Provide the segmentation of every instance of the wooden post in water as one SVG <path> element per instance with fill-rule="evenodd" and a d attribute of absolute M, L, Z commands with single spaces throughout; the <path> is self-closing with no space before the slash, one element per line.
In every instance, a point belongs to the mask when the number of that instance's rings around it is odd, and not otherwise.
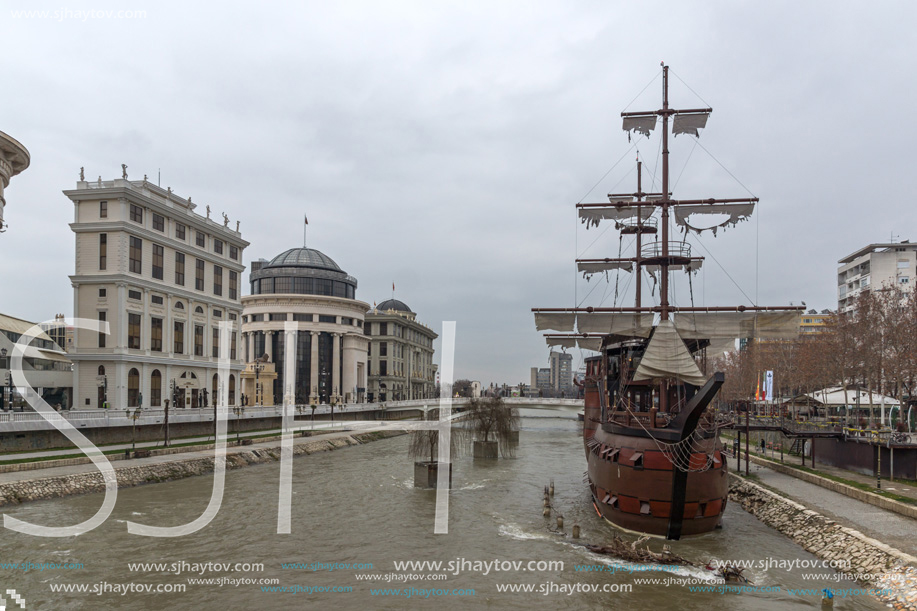
<path fill-rule="evenodd" d="M 745 451 L 745 468 L 746 476 L 750 475 L 749 474 L 749 423 L 749 410 L 746 406 L 746 428 Z"/>

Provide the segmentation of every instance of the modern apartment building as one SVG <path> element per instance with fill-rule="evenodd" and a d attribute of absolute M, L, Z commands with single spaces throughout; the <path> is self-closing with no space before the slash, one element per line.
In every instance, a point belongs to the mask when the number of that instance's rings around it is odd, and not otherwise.
<path fill-rule="evenodd" d="M 917 279 L 917 245 L 905 240 L 898 243 L 883 243 L 871 244 L 854 252 L 840 260 L 837 279 L 838 289 L 838 311 L 842 313 L 852 310 L 855 306 L 856 299 L 862 291 L 893 285 L 897 285 L 909 291 Z"/>
<path fill-rule="evenodd" d="M 68 355 L 73 362 L 74 408 L 162 407 L 167 399 L 178 407 L 200 407 L 211 404 L 217 388 L 218 359 L 221 347 L 220 321 L 234 323 L 228 349 L 231 365 L 227 396 L 229 405 L 238 403 L 239 371 L 243 368 L 240 337 L 242 256 L 249 243 L 241 238 L 238 221 L 234 229 L 225 213 L 221 223 L 210 218 L 210 206 L 205 217 L 195 212 L 195 204 L 147 181 L 128 181 L 125 167 L 121 180 L 78 181 L 75 189 L 63 191 L 74 205 L 75 273 L 70 278 L 74 292 L 74 317 L 109 323 L 110 335 L 80 328 L 75 331 L 73 351 Z"/>
<path fill-rule="evenodd" d="M 575 389 L 573 381 L 573 356 L 570 354 L 552 351 L 550 354 L 550 365 L 551 385 L 555 393 L 566 396 L 571 396 Z"/>

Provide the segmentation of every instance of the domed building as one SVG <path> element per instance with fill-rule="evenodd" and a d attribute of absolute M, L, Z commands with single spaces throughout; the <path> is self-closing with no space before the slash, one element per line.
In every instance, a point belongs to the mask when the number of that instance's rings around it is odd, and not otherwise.
<path fill-rule="evenodd" d="M 357 280 L 348 274 L 332 259 L 318 250 L 304 247 L 286 250 L 269 261 L 263 259 L 252 263 L 250 276 L 251 294 L 242 297 L 243 314 L 242 329 L 247 367 L 242 381 L 247 405 L 281 403 L 286 393 L 295 404 L 364 402 L 367 383 L 367 352 L 369 341 L 363 334 L 364 316 L 370 305 L 355 298 Z M 288 343 L 284 340 L 287 333 L 295 336 L 295 382 L 287 379 L 284 363 Z M 273 387 L 265 390 L 263 384 Z"/>
<path fill-rule="evenodd" d="M 405 400 L 435 397 L 435 378 L 437 366 L 433 364 L 433 342 L 438 336 L 433 330 L 416 320 L 416 313 L 402 301 L 393 298 L 381 302 L 365 316 L 364 331 L 372 339 L 369 352 L 370 372 L 367 390 L 369 401 Z"/>

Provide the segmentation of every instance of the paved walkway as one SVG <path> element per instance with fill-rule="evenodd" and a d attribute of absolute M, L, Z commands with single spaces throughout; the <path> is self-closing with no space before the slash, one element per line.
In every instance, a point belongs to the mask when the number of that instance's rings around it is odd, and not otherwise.
<path fill-rule="evenodd" d="M 917 521 L 895 513 L 885 510 L 765 467 L 750 462 L 749 473 L 757 477 L 761 483 L 779 492 L 785 496 L 847 526 L 917 557 Z M 730 469 L 737 470 L 736 459 L 728 458 Z M 850 472 L 843 471 L 842 477 L 847 477 Z M 741 467 L 744 474 L 744 460 L 741 460 Z"/>
<path fill-rule="evenodd" d="M 0 454 L 0 462 L 7 461 L 19 461 L 36 458 L 79 455 L 81 451 L 75 448 L 30 452 L 23 452 Z M 345 427 L 353 422 L 344 421 L 332 422 L 316 422 L 313 429 L 309 422 L 296 421 L 296 428 L 302 427 L 306 430 L 314 430 L 319 431 Z M 173 439 L 171 444 L 204 443 L 213 443 L 213 435 L 187 438 Z M 281 429 L 275 429 L 240 433 L 239 437 L 246 438 L 250 437 L 255 438 L 281 434 Z M 130 443 L 97 446 L 104 452 L 114 450 L 126 450 L 135 447 Z M 160 441 L 136 442 L 136 449 L 149 449 L 162 448 L 164 442 Z M 236 433 L 230 430 L 226 436 L 231 442 L 237 437 Z"/>
<path fill-rule="evenodd" d="M 0 484 L 19 481 L 70 475 L 98 471 L 93 463 L 5 473 L 0 473 Z M 155 456 L 113 462 L 114 469 L 171 462 L 213 456 L 213 450 L 189 452 Z M 307 437 L 294 437 L 294 445 L 336 438 L 357 434 L 366 431 L 358 431 L 348 430 Z M 281 438 L 245 446 L 233 446 L 225 448 L 227 455 L 251 451 L 257 449 L 279 447 Z"/>

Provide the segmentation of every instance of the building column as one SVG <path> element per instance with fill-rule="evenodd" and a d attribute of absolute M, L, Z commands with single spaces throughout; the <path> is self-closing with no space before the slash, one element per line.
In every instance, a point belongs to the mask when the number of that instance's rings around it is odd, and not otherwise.
<path fill-rule="evenodd" d="M 265 350 L 267 355 L 270 362 L 273 362 L 273 345 L 272 338 L 274 331 L 264 331 L 265 339 Z"/>
<path fill-rule="evenodd" d="M 310 403 L 313 397 L 318 397 L 318 348 L 319 332 L 311 331 L 311 344 L 310 379 L 311 387 L 309 390 Z"/>
<path fill-rule="evenodd" d="M 341 387 L 341 345 L 341 333 L 333 333 L 333 348 L 332 357 L 333 361 L 332 366 L 332 392 L 339 396 L 343 396 L 343 390 Z"/>
<path fill-rule="evenodd" d="M 253 355 L 254 349 L 254 337 L 253 332 L 249 331 L 244 333 L 245 339 L 245 346 L 246 362 L 251 362 L 255 360 Z"/>

